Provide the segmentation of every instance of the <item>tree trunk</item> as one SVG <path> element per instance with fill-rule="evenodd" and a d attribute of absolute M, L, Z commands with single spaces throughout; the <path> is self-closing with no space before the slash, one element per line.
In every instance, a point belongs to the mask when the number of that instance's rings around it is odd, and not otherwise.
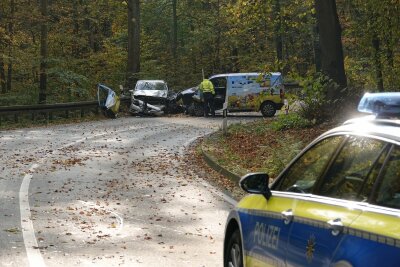
<path fill-rule="evenodd" d="M 278 62 L 282 62 L 283 58 L 283 42 L 282 31 L 281 26 L 282 28 L 281 15 L 281 11 L 280 0 L 274 0 L 273 6 L 273 10 L 275 18 L 275 24 L 274 28 L 275 40 L 276 54 Z M 281 71 L 280 68 L 279 71 Z M 279 63 L 278 66 L 280 65 Z"/>
<path fill-rule="evenodd" d="M 140 71 L 140 0 L 128 0 L 128 54 L 127 63 L 126 82 L 125 87 L 132 88 L 135 84 L 138 79 L 138 74 Z"/>
<path fill-rule="evenodd" d="M 231 52 L 232 62 L 231 72 L 236 73 L 234 72 L 239 72 L 239 62 L 238 58 L 239 56 L 239 52 L 237 47 L 234 47 Z"/>
<path fill-rule="evenodd" d="M 85 17 L 84 23 L 87 36 L 88 45 L 89 51 L 94 51 L 96 50 L 95 37 L 95 31 L 96 25 L 93 24 L 90 15 L 89 7 L 87 6 L 86 5 L 84 9 Z"/>
<path fill-rule="evenodd" d="M 312 33 L 313 41 L 314 59 L 315 66 L 316 72 L 321 72 L 322 65 L 321 60 L 321 52 L 319 36 L 319 30 L 317 25 L 316 24 L 313 26 Z M 313 19 L 315 19 L 315 15 L 311 15 L 313 16 Z"/>
<path fill-rule="evenodd" d="M 347 87 L 347 82 L 344 67 L 343 52 L 341 38 L 341 29 L 338 17 L 335 0 L 315 0 L 317 24 L 319 30 L 321 53 L 321 69 L 323 73 L 327 75 L 342 88 Z M 337 91 L 339 89 L 331 88 L 328 91 L 327 97 L 332 100 L 336 99 L 339 95 Z"/>
<path fill-rule="evenodd" d="M 172 0 L 172 15 L 173 25 L 172 30 L 173 34 L 172 47 L 172 54 L 175 61 L 176 61 L 177 57 L 177 44 L 178 40 L 177 35 L 178 28 L 177 30 L 178 25 L 177 18 L 177 0 Z"/>
<path fill-rule="evenodd" d="M 214 69 L 213 73 L 220 72 L 221 68 L 220 54 L 221 46 L 221 24 L 220 11 L 221 7 L 220 0 L 218 0 L 217 3 L 217 28 L 216 39 L 215 50 L 216 48 L 215 54 Z"/>
<path fill-rule="evenodd" d="M 6 93 L 5 73 L 4 64 L 4 58 L 3 53 L 4 47 L 0 42 L 0 90 L 1 88 L 0 92 L 3 94 Z M 0 26 L 3 25 L 3 21 L 2 21 L 5 11 L 4 13 L 4 8 L 3 4 L 0 4 Z M 4 37 L 4 33 L 0 33 L 0 38 L 3 39 Z"/>
<path fill-rule="evenodd" d="M 372 40 L 372 44 L 374 49 L 374 59 L 376 75 L 378 91 L 380 92 L 384 92 L 383 76 L 382 69 L 382 64 L 380 54 L 380 41 L 376 35 L 377 34 L 375 34 Z"/>
<path fill-rule="evenodd" d="M 78 43 L 80 27 L 79 22 L 80 17 L 79 16 L 79 12 L 78 8 L 79 6 L 79 2 L 78 0 L 74 0 L 73 3 L 73 35 L 75 36 L 73 39 L 72 49 L 72 53 L 73 57 L 78 58 L 79 56 L 79 47 Z"/>
<path fill-rule="evenodd" d="M 390 70 L 393 70 L 394 64 L 394 51 L 392 43 L 393 35 L 393 25 L 392 20 L 393 18 L 389 15 L 387 18 L 387 23 L 388 33 L 386 37 L 386 57 Z"/>
<path fill-rule="evenodd" d="M 4 64 L 3 59 L 4 58 L 0 57 L 0 79 L 1 93 L 4 94 L 7 92 L 6 89 L 6 83 Z"/>
<path fill-rule="evenodd" d="M 40 0 L 40 7 L 42 18 L 41 30 L 40 47 L 40 55 L 41 59 L 40 66 L 40 77 L 39 100 L 39 104 L 43 104 L 46 103 L 47 93 L 47 63 L 48 49 L 47 45 L 48 37 L 48 29 L 47 25 L 48 15 L 48 0 Z"/>
<path fill-rule="evenodd" d="M 8 60 L 7 79 L 7 91 L 11 91 L 12 87 L 12 83 L 13 63 L 13 44 L 14 29 L 15 9 L 15 1 L 11 0 L 10 5 L 11 17 L 11 21 L 9 22 L 9 26 L 8 28 L 10 41 L 9 45 L 8 54 L 9 59 Z"/>

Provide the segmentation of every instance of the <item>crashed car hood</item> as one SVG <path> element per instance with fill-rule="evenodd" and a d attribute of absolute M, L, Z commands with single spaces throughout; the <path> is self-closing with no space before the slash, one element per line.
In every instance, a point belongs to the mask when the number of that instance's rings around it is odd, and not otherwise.
<path fill-rule="evenodd" d="M 135 90 L 134 92 L 134 96 L 145 96 L 150 97 L 163 98 L 167 98 L 167 90 Z"/>

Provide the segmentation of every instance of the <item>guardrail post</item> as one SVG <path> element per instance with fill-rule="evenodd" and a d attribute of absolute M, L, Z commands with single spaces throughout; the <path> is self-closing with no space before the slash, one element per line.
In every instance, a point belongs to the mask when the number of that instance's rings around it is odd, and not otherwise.
<path fill-rule="evenodd" d="M 51 112 L 49 112 L 49 121 L 52 121 L 53 119 L 53 113 Z"/>
<path fill-rule="evenodd" d="M 85 117 L 84 116 L 84 108 L 81 108 L 81 118 Z"/>
<path fill-rule="evenodd" d="M 66 110 L 65 113 L 66 120 L 67 119 L 69 118 L 69 110 Z"/>
<path fill-rule="evenodd" d="M 32 120 L 31 118 L 32 122 L 35 122 L 35 112 L 32 112 Z"/>
<path fill-rule="evenodd" d="M 18 123 L 19 121 L 18 115 L 16 112 L 14 115 L 14 119 L 15 123 Z"/>
<path fill-rule="evenodd" d="M 0 116 L 0 127 L 2 124 L 2 116 Z"/>

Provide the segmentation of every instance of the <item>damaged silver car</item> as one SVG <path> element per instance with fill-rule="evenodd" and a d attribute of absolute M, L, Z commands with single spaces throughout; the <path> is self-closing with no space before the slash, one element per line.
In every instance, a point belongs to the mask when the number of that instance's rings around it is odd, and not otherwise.
<path fill-rule="evenodd" d="M 169 96 L 170 92 L 166 82 L 162 80 L 139 80 L 136 85 L 134 90 L 130 91 L 132 94 L 130 110 L 131 113 L 141 115 L 161 115 L 168 112 L 169 108 Z"/>

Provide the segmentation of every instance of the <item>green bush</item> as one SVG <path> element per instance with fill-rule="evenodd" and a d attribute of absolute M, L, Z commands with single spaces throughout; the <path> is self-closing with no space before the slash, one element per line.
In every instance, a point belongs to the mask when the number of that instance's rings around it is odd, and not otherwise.
<path fill-rule="evenodd" d="M 279 115 L 278 119 L 272 122 L 271 124 L 271 128 L 276 131 L 279 131 L 291 129 L 297 129 L 310 127 L 312 124 L 310 121 L 301 116 L 297 113 L 290 113 L 286 115 L 283 114 Z"/>

